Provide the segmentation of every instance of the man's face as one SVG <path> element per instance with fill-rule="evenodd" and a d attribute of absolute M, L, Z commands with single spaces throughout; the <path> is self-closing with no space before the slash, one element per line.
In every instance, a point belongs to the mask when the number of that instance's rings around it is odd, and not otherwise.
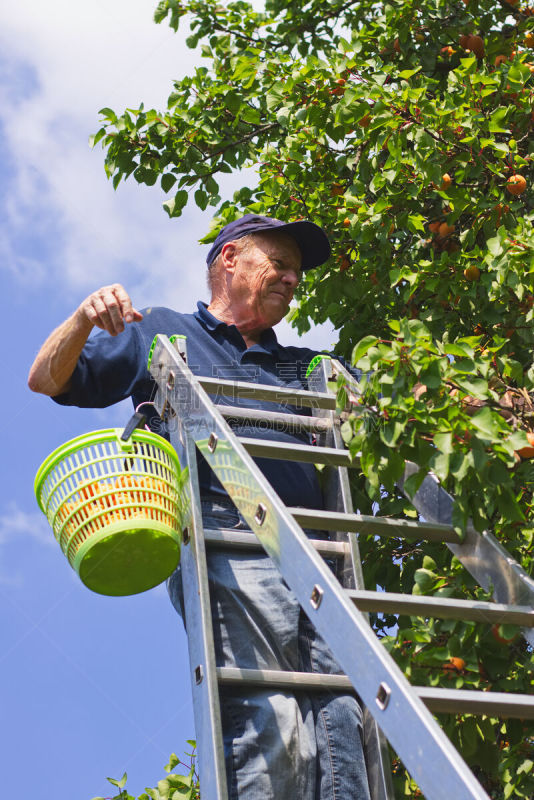
<path fill-rule="evenodd" d="M 238 242 L 233 261 L 232 277 L 229 289 L 231 306 L 236 318 L 250 320 L 251 324 L 266 329 L 275 325 L 285 316 L 301 276 L 301 255 L 299 247 L 291 237 L 282 233 L 270 233 L 268 234 L 255 234 L 252 242 L 244 249 L 240 251 Z"/>

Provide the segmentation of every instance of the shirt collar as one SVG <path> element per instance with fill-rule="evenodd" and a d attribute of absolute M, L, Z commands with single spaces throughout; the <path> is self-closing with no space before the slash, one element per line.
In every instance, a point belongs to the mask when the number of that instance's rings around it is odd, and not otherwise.
<path fill-rule="evenodd" d="M 209 331 L 214 331 L 220 327 L 228 327 L 224 322 L 218 319 L 209 311 L 206 303 L 199 301 L 197 304 L 197 310 L 194 315 Z"/>
<path fill-rule="evenodd" d="M 197 304 L 197 310 L 194 315 L 203 325 L 208 331 L 214 331 L 223 328 L 238 330 L 234 325 L 229 326 L 224 322 L 215 317 L 209 310 L 205 302 L 199 301 Z M 251 349 L 255 348 L 272 353 L 279 349 L 279 344 L 275 333 L 273 329 L 269 328 L 262 333 L 260 344 L 254 345 Z"/>

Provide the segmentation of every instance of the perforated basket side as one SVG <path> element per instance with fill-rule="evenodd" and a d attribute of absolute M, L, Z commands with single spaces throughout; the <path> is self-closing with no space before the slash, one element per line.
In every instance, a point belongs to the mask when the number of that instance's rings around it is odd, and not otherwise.
<path fill-rule="evenodd" d="M 136 430 L 126 445 L 120 440 L 120 429 L 109 429 L 78 437 L 54 451 L 43 464 L 36 477 L 35 485 L 39 504 L 46 514 L 63 551 L 72 563 L 82 542 L 117 522 L 127 522 L 133 526 L 137 518 L 151 520 L 172 531 L 179 530 L 182 513 L 183 498 L 179 497 L 178 460 L 175 452 L 166 440 L 156 434 Z"/>

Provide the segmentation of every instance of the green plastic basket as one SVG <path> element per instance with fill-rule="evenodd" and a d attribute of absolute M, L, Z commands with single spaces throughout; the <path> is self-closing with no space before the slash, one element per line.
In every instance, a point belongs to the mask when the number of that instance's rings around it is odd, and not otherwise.
<path fill-rule="evenodd" d="M 167 441 L 155 433 L 136 429 L 127 442 L 120 440 L 122 429 L 106 429 L 85 434 L 67 442 L 50 454 L 38 470 L 35 480 L 35 492 L 39 506 L 46 515 L 63 552 L 86 586 L 95 592 L 116 596 L 135 594 L 156 586 L 170 575 L 179 563 L 182 525 L 186 510 L 182 471 L 175 451 Z"/>

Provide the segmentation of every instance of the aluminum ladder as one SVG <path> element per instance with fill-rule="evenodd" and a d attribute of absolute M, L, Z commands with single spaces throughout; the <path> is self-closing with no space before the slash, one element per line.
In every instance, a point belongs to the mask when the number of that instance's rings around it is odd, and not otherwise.
<path fill-rule="evenodd" d="M 426 522 L 359 515 L 352 508 L 346 468 L 359 466 L 342 447 L 335 395 L 327 384 L 340 375 L 353 392 L 359 391 L 353 378 L 338 361 L 322 359 L 309 378 L 310 391 L 194 376 L 188 367 L 184 337 L 157 336 L 153 348 L 149 369 L 158 386 L 154 406 L 167 422 L 171 441 L 189 466 L 190 516 L 184 532 L 181 560 L 184 579 L 184 597 L 189 646 L 195 722 L 200 768 L 202 800 L 227 800 L 227 791 L 219 701 L 219 685 L 246 684 L 285 690 L 296 689 L 344 691 L 356 690 L 367 708 L 366 734 L 370 789 L 373 800 L 391 800 L 393 796 L 386 758 L 381 759 L 385 736 L 428 800 L 490 800 L 433 716 L 432 712 L 470 713 L 534 719 L 534 698 L 528 695 L 412 686 L 370 628 L 365 612 L 370 611 L 520 625 L 528 642 L 534 645 L 534 582 L 491 535 L 470 529 L 462 542 L 451 526 L 452 499 L 432 476 L 427 476 L 412 502 Z M 264 549 L 278 567 L 284 579 L 344 670 L 345 676 L 215 667 L 206 557 L 208 547 Z M 492 588 L 495 603 L 364 590 L 356 533 L 444 542 L 485 589 Z M 328 492 L 331 511 L 285 507 L 253 460 L 253 456 L 325 464 L 333 468 Z M 203 530 L 197 469 L 197 450 L 203 455 L 256 536 L 247 531 Z M 279 425 L 316 434 L 319 446 L 281 443 L 236 437 L 226 419 L 251 422 L 261 425 Z M 209 395 L 247 398 L 254 398 L 311 407 L 311 415 L 289 414 L 214 404 Z M 310 540 L 301 528 L 333 531 L 332 541 Z M 321 557 L 341 559 L 343 587 Z M 404 479 L 417 468 L 408 464 Z"/>

